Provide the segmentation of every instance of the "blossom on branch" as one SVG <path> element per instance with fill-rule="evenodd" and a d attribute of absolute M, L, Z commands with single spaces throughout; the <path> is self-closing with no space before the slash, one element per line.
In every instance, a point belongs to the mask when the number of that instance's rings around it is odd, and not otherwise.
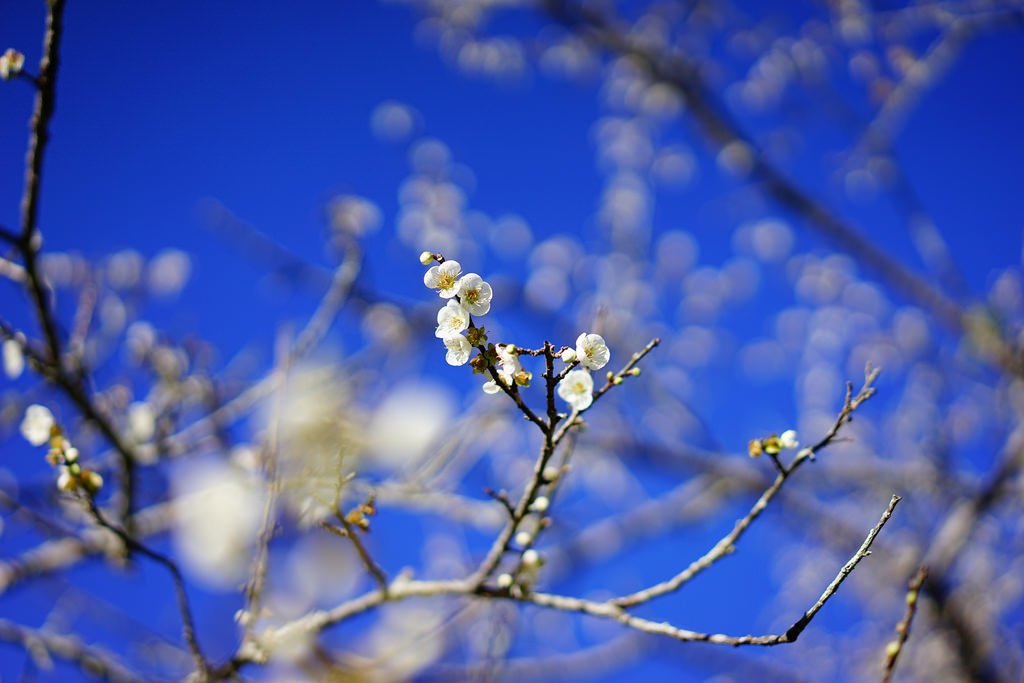
<path fill-rule="evenodd" d="M 516 381 L 516 376 L 523 372 L 515 345 L 509 344 L 499 344 L 494 347 L 498 360 L 497 371 L 501 382 L 506 386 L 511 387 Z M 485 393 L 492 394 L 497 393 L 500 389 L 494 381 L 489 381 L 484 384 L 483 389 Z"/>
<path fill-rule="evenodd" d="M 589 372 L 585 370 L 575 370 L 568 373 L 558 386 L 557 390 L 558 396 L 571 405 L 574 410 L 580 412 L 588 408 L 593 403 L 593 380 Z"/>
<path fill-rule="evenodd" d="M 576 341 L 575 355 L 582 367 L 593 370 L 598 370 L 604 367 L 610 361 L 610 352 L 602 336 L 597 334 L 581 333 Z"/>
<path fill-rule="evenodd" d="M 468 328 L 470 319 L 469 313 L 458 301 L 449 301 L 446 306 L 440 309 L 437 315 L 437 319 L 438 325 L 435 331 L 435 336 L 439 338 L 444 339 L 459 335 Z"/>
<path fill-rule="evenodd" d="M 442 298 L 450 299 L 458 294 L 459 284 L 459 276 L 461 272 L 461 266 L 457 261 L 449 260 L 439 265 L 429 268 L 424 276 L 424 284 L 429 288 L 436 289 Z"/>
<path fill-rule="evenodd" d="M 473 316 L 484 316 L 490 309 L 492 294 L 492 287 L 476 273 L 469 273 L 461 278 L 458 283 L 458 295 L 462 304 Z"/>
<path fill-rule="evenodd" d="M 468 362 L 472 347 L 467 338 L 461 335 L 456 335 L 442 339 L 447 349 L 446 360 L 449 365 L 456 366 L 461 366 Z"/>
<path fill-rule="evenodd" d="M 0 58 L 0 77 L 4 80 L 10 80 L 17 76 L 23 69 L 25 56 L 12 48 L 8 48 Z"/>

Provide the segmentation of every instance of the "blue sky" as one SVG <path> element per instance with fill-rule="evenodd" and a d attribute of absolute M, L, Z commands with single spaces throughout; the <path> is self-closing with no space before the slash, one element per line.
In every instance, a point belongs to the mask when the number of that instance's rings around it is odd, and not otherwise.
<path fill-rule="evenodd" d="M 264 283 L 263 270 L 207 228 L 201 207 L 213 198 L 302 257 L 323 262 L 324 202 L 339 192 L 371 197 L 383 211 L 383 228 L 371 240 L 370 272 L 375 286 L 392 296 L 423 297 L 415 250 L 390 240 L 398 211 L 398 185 L 407 173 L 407 148 L 374 139 L 370 115 L 382 101 L 398 100 L 420 112 L 420 134 L 443 140 L 476 181 L 469 203 L 492 216 L 516 212 L 529 222 L 538 241 L 557 232 L 575 235 L 587 247 L 601 244 L 593 219 L 604 182 L 596 167 L 591 125 L 600 112 L 594 87 L 552 81 L 536 73 L 524 81 L 499 84 L 457 73 L 439 57 L 436 49 L 414 39 L 419 15 L 402 4 L 358 2 L 265 3 L 242 2 L 116 3 L 69 3 L 52 144 L 47 154 L 40 223 L 49 250 L 73 250 L 95 259 L 130 246 L 148 256 L 172 247 L 192 254 L 193 278 L 179 299 L 159 305 L 150 315 L 178 335 L 198 334 L 212 341 L 227 359 L 252 342 L 266 354 L 281 319 L 301 320 L 313 307 L 312 299 L 274 294 Z M 1024 65 L 1024 45 L 1018 30 L 1006 30 L 974 43 L 909 118 L 897 143 L 897 153 L 977 296 L 987 289 L 997 268 L 1020 265 L 1024 207 L 1020 154 L 1024 147 L 1024 91 L 1015 80 Z M 699 178 L 684 192 L 659 195 L 653 231 L 686 228 L 699 239 L 703 262 L 720 263 L 729 254 L 733 215 L 720 209 L 734 198 L 738 184 L 715 171 L 712 153 L 688 126 L 673 126 L 669 134 L 689 143 L 699 160 Z M 784 165 L 821 195 L 836 203 L 886 249 L 920 268 L 900 221 L 885 204 L 859 205 L 843 198 L 820 161 L 833 152 L 829 135 L 811 139 Z M 17 225 L 31 92 L 25 83 L 0 84 L 0 224 Z M 13 45 L 38 62 L 43 3 L 5 0 L 0 5 L 0 50 Z M 732 596 L 737 604 L 755 601 L 773 583 L 766 577 L 742 583 L 748 564 L 727 564 L 711 588 L 743 587 Z M 711 400 L 716 432 L 733 435 L 736 417 L 750 411 L 724 392 Z M 749 627 L 746 613 L 730 612 L 692 627 L 740 631 Z M 0 282 L 0 313 L 25 324 L 14 287 Z M 628 559 L 654 563 L 679 551 L 669 539 Z M 37 613 L 36 595 L 7 598 L 11 616 Z M 0 650 L 0 676 L 15 676 L 22 660 L 7 647 Z M 229 598 L 207 595 L 200 612 L 221 615 Z M 93 566 L 82 581 L 109 589 L 109 572 Z M 709 527 L 686 542 L 698 549 L 721 533 Z M 736 318 L 735 334 L 763 334 L 760 324 Z M 800 248 L 818 248 L 824 244 L 797 227 Z M 520 264 L 493 262 L 469 269 L 499 268 L 515 275 Z M 842 606 L 838 603 L 821 620 L 842 623 Z M 667 656 L 650 665 L 663 675 L 675 660 Z M 784 398 L 767 410 L 774 417 L 790 406 Z M 766 551 L 772 541 L 768 534 L 749 540 Z M 150 576 L 133 599 L 164 579 Z M 726 446 L 741 450 L 745 431 Z M 530 20 L 519 20 L 514 30 L 530 31 Z M 231 633 L 218 636 L 231 648 Z M 754 117 L 754 131 L 767 123 Z M 624 569 L 612 563 L 609 576 Z"/>

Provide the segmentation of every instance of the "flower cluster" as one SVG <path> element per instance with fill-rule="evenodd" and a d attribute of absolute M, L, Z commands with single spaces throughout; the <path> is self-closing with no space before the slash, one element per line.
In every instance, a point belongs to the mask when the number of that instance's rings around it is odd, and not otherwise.
<path fill-rule="evenodd" d="M 779 437 L 774 434 L 762 439 L 753 439 L 748 444 L 748 454 L 753 458 L 759 457 L 763 453 L 773 456 L 777 455 L 784 449 L 796 449 L 799 445 L 797 438 L 797 432 L 791 429 L 784 431 Z"/>
<path fill-rule="evenodd" d="M 485 339 L 482 333 L 472 334 L 476 329 L 470 330 L 473 316 L 482 316 L 489 312 L 492 295 L 491 286 L 475 273 L 469 273 L 463 276 L 461 266 L 457 261 L 444 259 L 425 251 L 419 259 L 425 266 L 437 259 L 440 263 L 428 269 L 424 276 L 424 285 L 437 291 L 440 297 L 449 301 L 438 312 L 435 336 L 443 341 L 446 348 L 446 361 L 452 366 L 461 366 L 468 362 L 473 346 Z M 463 335 L 468 329 L 471 333 L 470 337 Z"/>
<path fill-rule="evenodd" d="M 95 495 L 102 487 L 103 479 L 97 472 L 83 468 L 79 462 L 79 452 L 65 437 L 61 428 L 48 408 L 37 403 L 28 407 L 20 427 L 21 434 L 32 446 L 41 446 L 49 442 L 50 448 L 47 459 L 53 465 L 59 468 L 57 485 L 60 490 L 67 492 L 83 491 L 90 496 Z"/>
<path fill-rule="evenodd" d="M 446 349 L 446 361 L 452 366 L 460 366 L 468 362 L 474 347 L 482 351 L 472 363 L 475 372 L 492 372 L 492 379 L 483 384 L 483 390 L 488 394 L 498 393 L 503 387 L 528 386 L 533 376 L 522 368 L 520 354 L 537 355 L 540 351 L 524 351 L 511 344 L 488 344 L 484 328 L 474 325 L 473 316 L 482 316 L 489 312 L 493 293 L 491 286 L 475 273 L 462 274 L 462 267 L 457 261 L 444 259 L 439 253 L 423 252 L 419 261 L 426 266 L 437 261 L 424 275 L 424 284 L 448 301 L 438 312 L 435 336 L 443 341 Z M 559 377 L 557 393 L 575 412 L 582 412 L 592 404 L 594 396 L 594 382 L 590 372 L 599 370 L 609 363 L 610 353 L 603 337 L 598 334 L 584 332 L 577 337 L 575 347 L 563 347 L 557 356 L 568 366 Z"/>

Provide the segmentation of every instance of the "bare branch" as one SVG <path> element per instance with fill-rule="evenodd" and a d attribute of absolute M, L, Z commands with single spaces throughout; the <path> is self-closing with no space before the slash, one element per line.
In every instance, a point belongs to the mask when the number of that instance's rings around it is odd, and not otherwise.
<path fill-rule="evenodd" d="M 115 683 L 140 683 L 145 680 L 142 676 L 130 671 L 116 658 L 110 654 L 83 644 L 77 637 L 52 633 L 41 629 L 34 629 L 0 618 L 0 640 L 21 645 L 35 659 L 45 662 L 53 655 L 76 665 L 83 671 L 97 678 Z"/>
<path fill-rule="evenodd" d="M 670 579 L 612 601 L 616 605 L 623 608 L 634 606 L 675 591 L 721 559 L 735 550 L 735 545 L 751 525 L 759 517 L 796 469 L 835 439 L 843 425 L 850 420 L 854 411 L 874 394 L 873 384 L 878 375 L 878 370 L 868 368 L 863 386 L 855 397 L 852 393 L 852 385 L 848 384 L 844 402 L 836 420 L 824 437 L 817 443 L 800 451 L 788 467 L 783 467 L 771 485 L 766 489 L 744 517 L 737 521 L 732 531 L 719 540 L 712 549 Z"/>

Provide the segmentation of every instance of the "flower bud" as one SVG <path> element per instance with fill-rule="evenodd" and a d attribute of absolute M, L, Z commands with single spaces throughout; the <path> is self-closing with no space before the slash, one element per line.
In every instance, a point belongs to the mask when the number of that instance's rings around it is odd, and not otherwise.
<path fill-rule="evenodd" d="M 536 550 L 530 549 L 523 553 L 522 558 L 522 563 L 525 568 L 533 569 L 541 566 L 542 562 L 539 554 Z"/>
<path fill-rule="evenodd" d="M 513 577 L 507 573 L 503 573 L 497 577 L 496 582 L 498 587 L 502 589 L 507 589 L 512 586 L 513 582 Z"/>
<path fill-rule="evenodd" d="M 531 544 L 533 539 L 531 534 L 525 531 L 519 531 L 515 536 L 515 542 L 518 546 L 523 547 L 527 547 Z"/>
<path fill-rule="evenodd" d="M 576 353 L 574 349 L 570 348 L 566 348 L 560 355 L 561 360 L 566 363 L 571 363 L 576 360 Z"/>
<path fill-rule="evenodd" d="M 103 480 L 102 476 L 95 472 L 90 470 L 83 470 L 79 478 L 81 483 L 90 494 L 95 494 L 100 490 L 103 484 Z"/>
<path fill-rule="evenodd" d="M 538 496 L 533 502 L 530 507 L 532 511 L 540 513 L 544 513 L 548 509 L 550 502 L 548 498 L 544 496 Z"/>
<path fill-rule="evenodd" d="M 422 265 L 426 266 L 434 261 L 434 254 L 428 251 L 425 251 L 420 254 L 419 260 Z"/>

